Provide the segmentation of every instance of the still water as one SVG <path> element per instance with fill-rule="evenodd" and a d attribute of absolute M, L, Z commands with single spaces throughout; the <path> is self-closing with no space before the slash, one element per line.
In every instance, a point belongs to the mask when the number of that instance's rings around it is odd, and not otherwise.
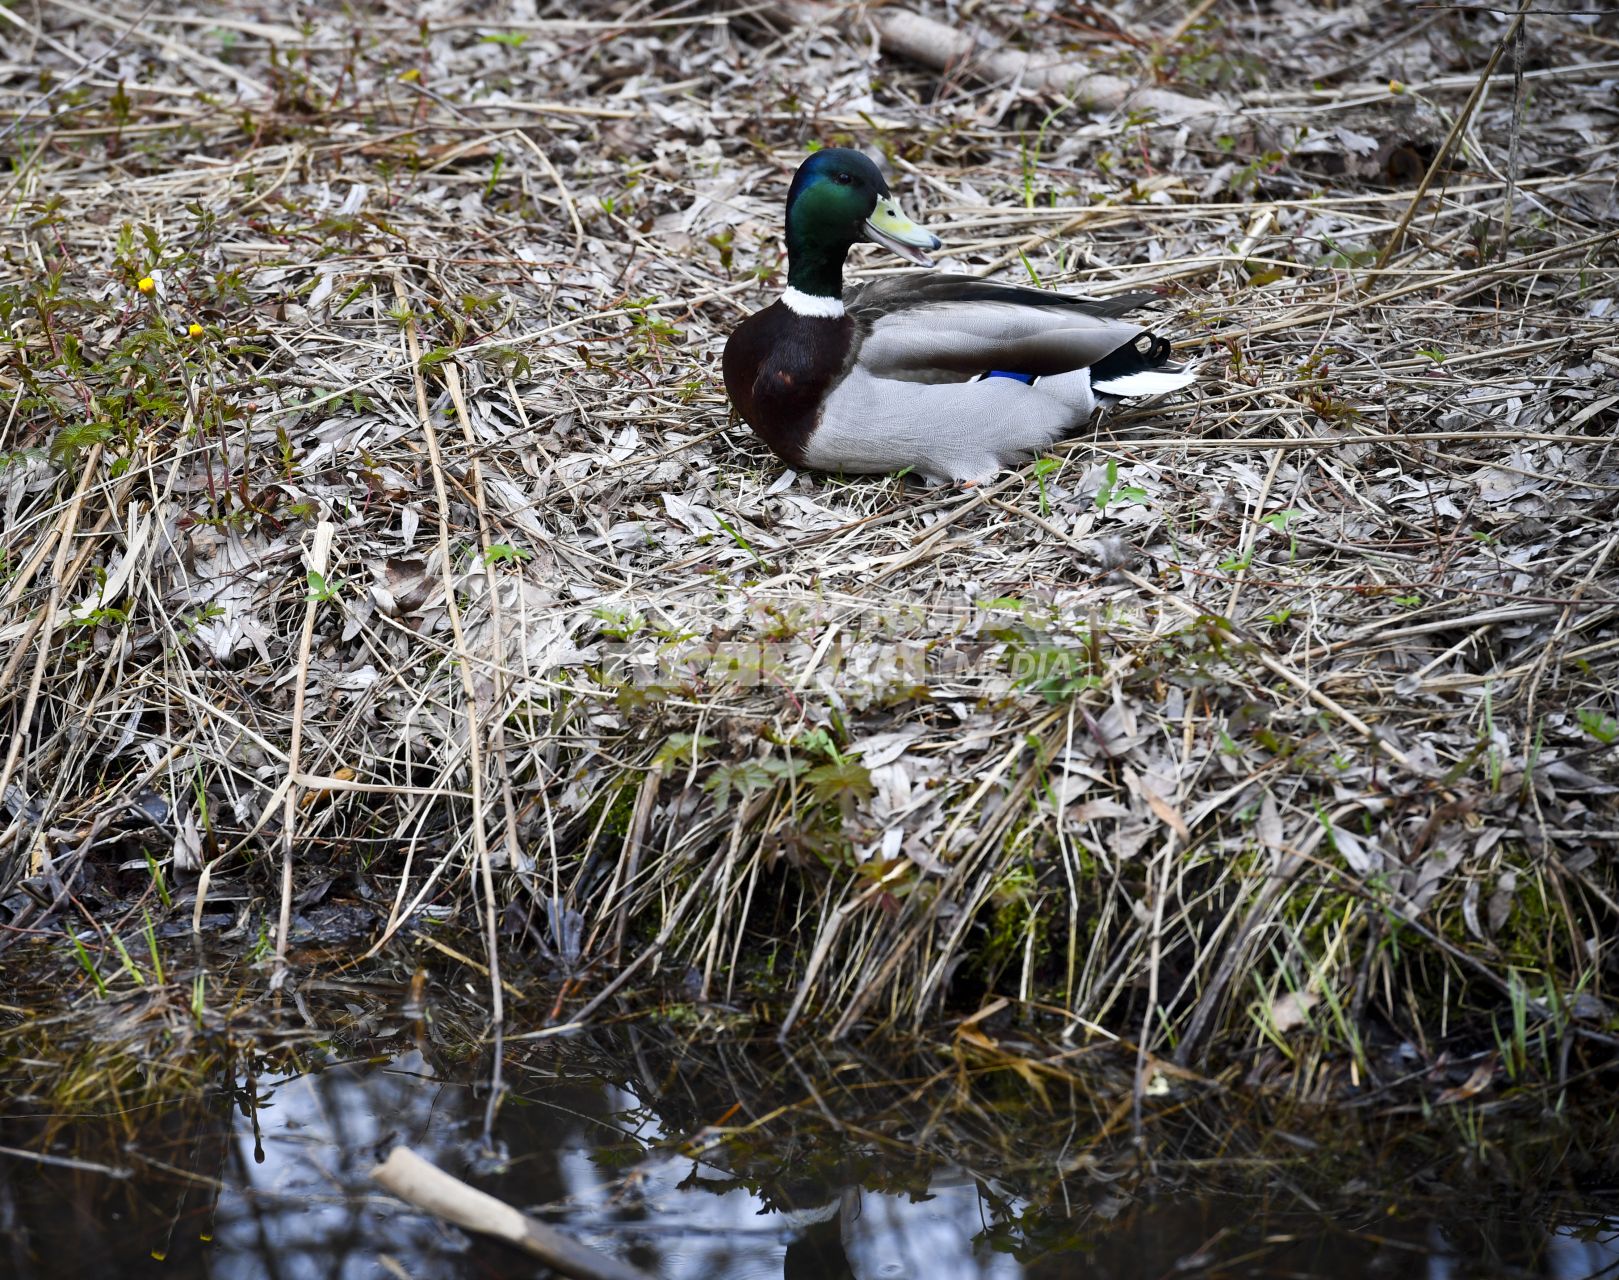
<path fill-rule="evenodd" d="M 26 1064 L 8 1060 L 0 1158 L 0 1275 L 26 1277 L 368 1278 L 527 1277 L 551 1273 L 501 1246 L 471 1239 L 385 1196 L 369 1172 L 397 1144 L 664 1280 L 1138 1278 L 1186 1276 L 1326 1277 L 1619 1276 L 1619 1157 L 1609 1119 L 1496 1116 L 1490 1109 L 1291 1109 L 1214 1088 L 1155 1098 L 1138 1143 L 1116 1087 L 1123 1069 L 1099 1067 L 1095 1094 L 1080 1079 L 974 1062 L 942 1045 L 884 1057 L 804 1052 L 646 1021 L 583 1036 L 507 1042 L 492 1154 L 482 1141 L 492 1058 L 466 1031 L 362 1013 L 342 1036 L 235 1052 L 193 1090 L 66 1111 L 27 1090 Z"/>

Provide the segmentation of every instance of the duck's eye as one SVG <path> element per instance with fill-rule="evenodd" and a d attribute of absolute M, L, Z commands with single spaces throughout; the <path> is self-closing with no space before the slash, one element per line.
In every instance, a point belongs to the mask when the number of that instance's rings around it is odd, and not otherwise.
<path fill-rule="evenodd" d="M 840 172 L 835 175 L 834 180 L 840 185 L 850 185 L 853 181 L 852 175 L 846 172 Z"/>

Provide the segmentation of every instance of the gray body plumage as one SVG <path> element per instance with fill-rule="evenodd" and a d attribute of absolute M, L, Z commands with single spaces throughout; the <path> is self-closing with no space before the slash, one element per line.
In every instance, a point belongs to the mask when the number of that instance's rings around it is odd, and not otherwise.
<path fill-rule="evenodd" d="M 1032 387 L 1007 378 L 989 378 L 968 382 L 937 383 L 881 376 L 857 365 L 828 397 L 818 426 L 805 446 L 808 465 L 829 471 L 888 472 L 910 467 L 927 476 L 946 481 L 982 481 L 1003 468 L 1020 462 L 1068 435 L 1087 420 L 1096 407 L 1087 370 L 1041 378 Z"/>

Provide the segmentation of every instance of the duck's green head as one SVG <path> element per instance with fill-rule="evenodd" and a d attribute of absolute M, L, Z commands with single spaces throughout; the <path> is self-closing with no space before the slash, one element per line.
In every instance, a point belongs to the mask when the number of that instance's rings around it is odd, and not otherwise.
<path fill-rule="evenodd" d="M 797 169 L 787 199 L 787 241 L 789 260 L 789 286 L 809 295 L 841 297 L 841 270 L 849 248 L 859 240 L 871 240 L 925 267 L 933 264 L 923 251 L 940 248 L 941 240 L 904 215 L 877 166 L 864 154 L 850 149 L 832 148 L 815 152 Z"/>

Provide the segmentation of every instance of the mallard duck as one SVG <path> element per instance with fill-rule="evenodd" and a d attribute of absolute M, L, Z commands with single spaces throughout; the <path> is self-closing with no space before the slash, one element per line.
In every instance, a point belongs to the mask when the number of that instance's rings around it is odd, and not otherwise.
<path fill-rule="evenodd" d="M 727 341 L 722 366 L 728 394 L 743 419 L 788 465 L 831 472 L 868 473 L 909 469 L 936 480 L 976 483 L 1083 429 L 1099 402 L 1171 392 L 1195 380 L 1192 369 L 1168 364 L 1169 343 L 1121 317 L 1155 296 L 1145 292 L 1098 300 L 944 273 L 910 273 L 865 284 L 845 295 L 841 274 L 852 244 L 869 239 L 926 268 L 941 239 L 905 216 L 876 165 L 857 150 L 827 149 L 814 152 L 795 172 L 786 202 L 787 286 L 778 301 L 743 321 Z"/>

